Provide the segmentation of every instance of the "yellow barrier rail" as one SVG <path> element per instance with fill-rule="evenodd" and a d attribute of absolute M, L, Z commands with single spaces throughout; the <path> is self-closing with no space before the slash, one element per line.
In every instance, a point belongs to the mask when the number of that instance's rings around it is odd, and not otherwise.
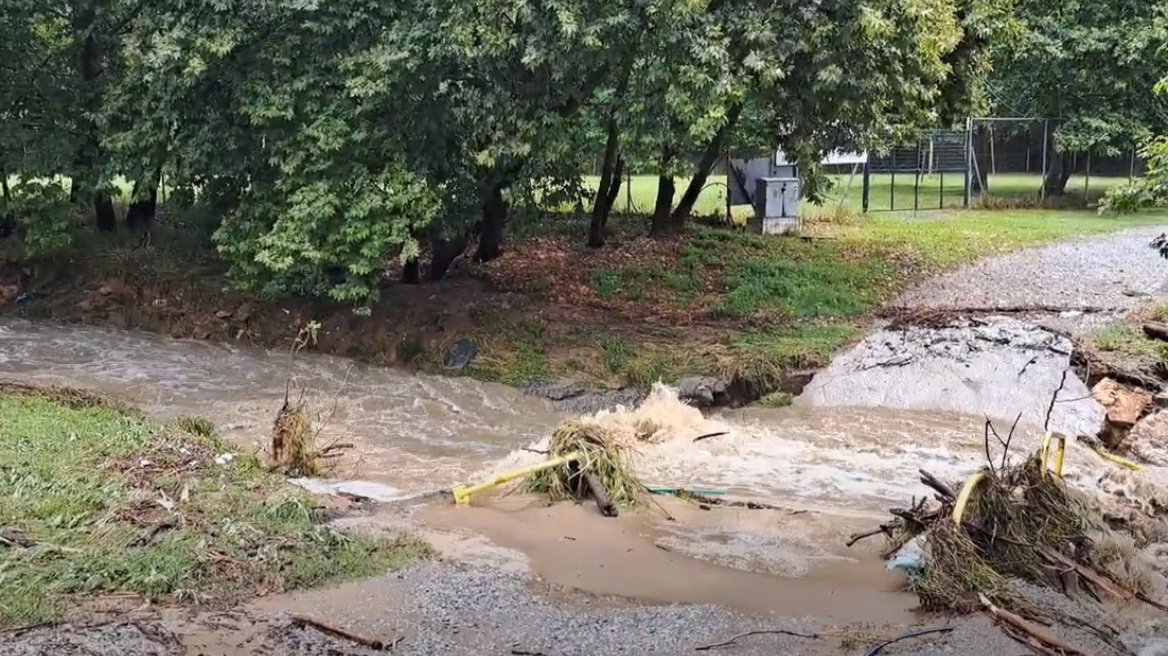
<path fill-rule="evenodd" d="M 986 470 L 982 469 L 969 476 L 964 483 L 959 493 L 955 502 L 952 517 L 955 523 L 959 525 L 961 524 L 970 498 L 973 491 L 984 479 L 986 475 Z"/>
<path fill-rule="evenodd" d="M 1044 476 L 1050 471 L 1049 462 L 1051 446 L 1052 442 L 1057 441 L 1057 450 L 1055 453 L 1055 459 L 1053 472 L 1056 476 L 1061 478 L 1065 458 L 1066 448 L 1066 436 L 1061 433 L 1057 433 L 1048 431 L 1044 436 L 1042 445 L 1040 451 L 1040 464 L 1042 472 Z"/>
<path fill-rule="evenodd" d="M 456 486 L 451 490 L 456 504 L 468 504 L 472 495 L 485 490 L 540 471 L 564 465 L 570 462 L 584 457 L 584 452 L 574 452 L 572 453 L 501 474 L 490 479 L 470 486 Z"/>
<path fill-rule="evenodd" d="M 1045 433 L 1039 453 L 1040 466 L 1044 476 L 1051 472 L 1061 479 L 1065 461 L 1067 437 L 1063 434 L 1049 431 Z M 957 524 L 961 524 L 972 493 L 986 477 L 987 471 L 982 469 L 969 476 L 963 484 L 956 498 L 952 514 L 953 521 Z M 1109 462 L 1133 471 L 1142 471 L 1143 465 L 1109 453 L 1102 446 L 1087 444 L 1090 449 Z M 1052 446 L 1054 459 L 1051 464 Z"/>

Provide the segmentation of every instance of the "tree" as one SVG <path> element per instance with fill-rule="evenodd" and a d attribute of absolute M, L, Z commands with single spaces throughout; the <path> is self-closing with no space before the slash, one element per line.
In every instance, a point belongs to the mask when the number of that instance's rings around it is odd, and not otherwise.
<path fill-rule="evenodd" d="M 1168 203 L 1168 135 L 1161 134 L 1149 140 L 1140 154 L 1146 159 L 1147 167 L 1145 175 L 1129 184 L 1111 188 L 1100 205 L 1100 212 L 1130 213 L 1146 208 Z M 1159 96 L 1168 95 L 1168 75 L 1155 86 L 1154 93 Z M 1163 236 L 1152 246 L 1158 249 L 1163 257 L 1168 258 L 1168 245 Z"/>
<path fill-rule="evenodd" d="M 1052 158 L 1043 179 L 1047 196 L 1063 194 L 1069 175 L 1068 152 L 1091 151 L 1114 155 L 1131 152 L 1134 145 L 1145 142 L 1151 135 L 1168 133 L 1168 98 L 1161 96 L 1149 99 L 1147 92 L 1159 80 L 1168 58 L 1163 46 L 1168 39 L 1168 19 L 1160 4 L 1139 0 L 1016 0 L 1016 14 L 1024 26 L 1020 37 L 992 49 L 994 65 L 993 87 L 999 112 L 1021 116 L 1058 119 L 1050 144 L 1059 155 Z"/>

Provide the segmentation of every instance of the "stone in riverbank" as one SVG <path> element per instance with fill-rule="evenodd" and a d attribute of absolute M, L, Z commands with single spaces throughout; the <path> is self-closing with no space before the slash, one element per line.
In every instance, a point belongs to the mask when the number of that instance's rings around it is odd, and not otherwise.
<path fill-rule="evenodd" d="M 561 411 L 577 414 L 593 414 L 602 410 L 611 410 L 618 406 L 635 407 L 645 399 L 646 394 L 634 388 L 604 389 L 591 389 L 582 384 L 571 381 L 535 382 L 525 389 L 526 394 L 554 402 Z M 724 407 L 735 404 L 736 400 L 732 394 L 730 384 L 721 378 L 710 376 L 689 376 L 680 379 L 670 385 L 681 401 L 698 408 Z"/>
<path fill-rule="evenodd" d="M 912 327 L 899 331 L 877 331 L 840 356 L 814 378 L 803 394 L 812 405 L 875 407 L 944 411 L 987 416 L 1008 426 L 1021 412 L 1021 424 L 1041 427 L 1050 411 L 1050 428 L 1072 435 L 1095 435 L 1103 425 L 1105 411 L 1071 368 L 1072 343 L 1066 337 L 1018 320 L 1002 317 L 959 321 L 941 329 Z M 1051 398 L 1058 388 L 1057 402 L 1051 408 Z"/>

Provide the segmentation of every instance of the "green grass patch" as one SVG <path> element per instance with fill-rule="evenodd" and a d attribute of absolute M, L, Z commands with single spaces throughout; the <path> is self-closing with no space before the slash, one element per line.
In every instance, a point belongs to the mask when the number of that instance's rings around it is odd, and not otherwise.
<path fill-rule="evenodd" d="M 1168 360 L 1168 345 L 1161 342 L 1149 339 L 1145 336 L 1140 326 L 1131 323 L 1121 322 L 1102 327 L 1092 333 L 1089 338 L 1098 350 L 1117 354 L 1137 359 L 1144 362 L 1154 363 Z"/>
<path fill-rule="evenodd" d="M 58 619 L 86 595 L 130 591 L 152 600 L 236 602 L 260 592 L 278 592 L 382 573 L 429 554 L 425 544 L 408 537 L 386 540 L 345 533 L 330 527 L 310 496 L 290 488 L 280 477 L 268 473 L 253 456 L 238 455 L 227 464 L 218 464 L 215 456 L 232 450 L 209 430 L 205 420 L 181 420 L 170 426 L 161 426 L 107 407 L 69 407 L 51 398 L 0 393 L 0 528 L 19 545 L 0 548 L 0 624 L 21 624 Z"/>
<path fill-rule="evenodd" d="M 765 407 L 777 408 L 790 406 L 794 400 L 793 395 L 787 392 L 779 391 L 775 391 L 761 397 L 758 401 L 758 405 Z"/>
<path fill-rule="evenodd" d="M 1087 211 L 1045 210 L 1015 210 L 993 211 L 978 210 L 946 213 L 938 217 L 914 219 L 902 216 L 873 214 L 854 225 L 840 227 L 833 231 L 841 240 L 910 249 L 934 270 L 961 264 L 983 256 L 1062 239 L 1099 234 L 1146 225 L 1158 225 L 1168 222 L 1168 215 L 1162 212 L 1152 212 L 1126 216 L 1103 216 Z"/>
<path fill-rule="evenodd" d="M 672 298 L 672 304 L 681 306 L 688 305 L 704 287 L 704 283 L 693 267 L 680 267 L 675 270 L 667 270 L 657 264 L 649 264 L 643 267 L 609 268 L 599 268 L 590 275 L 590 286 L 600 298 L 624 298 L 630 300 L 644 300 L 652 294 L 656 297 L 660 297 L 662 292 Z"/>
<path fill-rule="evenodd" d="M 540 321 L 523 319 L 516 320 L 501 314 L 487 313 L 481 317 L 478 333 L 478 355 L 464 371 L 467 375 L 482 380 L 510 385 L 519 386 L 548 378 L 552 371 L 549 355 L 549 346 L 556 341 Z"/>

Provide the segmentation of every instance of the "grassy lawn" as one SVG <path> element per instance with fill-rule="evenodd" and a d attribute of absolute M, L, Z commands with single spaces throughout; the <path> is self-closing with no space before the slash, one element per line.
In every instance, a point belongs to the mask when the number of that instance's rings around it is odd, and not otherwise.
<path fill-rule="evenodd" d="M 873 212 L 890 210 L 909 212 L 915 209 L 961 209 L 963 201 L 964 176 L 957 173 L 922 175 L 918 186 L 915 173 L 875 173 L 870 176 L 870 208 Z M 854 175 L 832 175 L 833 186 L 823 206 L 803 204 L 803 215 L 812 217 L 833 212 L 838 206 L 857 212 L 862 209 L 862 174 L 858 172 Z M 1041 185 L 1041 176 L 1034 174 L 992 174 L 986 182 L 987 203 L 1036 199 Z M 657 192 L 657 177 L 649 175 L 637 175 L 625 180 L 613 210 L 622 214 L 647 214 L 652 212 Z M 1072 176 L 1066 188 L 1071 204 L 1081 203 L 1085 193 L 1087 198 L 1096 199 L 1111 187 L 1128 182 L 1128 177 Z M 697 215 L 724 215 L 726 210 L 726 177 L 720 173 L 711 176 L 703 193 L 695 207 Z M 752 212 L 748 206 L 734 206 L 731 214 L 743 221 Z M 599 181 L 599 176 L 586 176 L 585 183 L 589 189 L 595 189 Z M 682 190 L 688 185 L 689 178 L 679 176 L 676 180 L 677 189 Z M 971 203 L 976 207 L 983 200 L 976 196 Z"/>
<path fill-rule="evenodd" d="M 292 491 L 279 477 L 268 474 L 254 457 L 239 455 L 226 464 L 216 457 L 232 450 L 214 435 L 191 433 L 180 426 L 203 433 L 207 422 L 189 421 L 163 427 L 82 396 L 50 391 L 39 396 L 0 387 L 0 626 L 50 621 L 107 593 L 133 593 L 154 601 L 233 603 L 258 594 L 306 587 L 383 572 L 428 554 L 426 545 L 408 537 L 385 541 L 338 532 L 324 523 L 323 513 L 307 495 Z"/>
<path fill-rule="evenodd" d="M 658 242 L 634 236 L 643 232 L 645 219 L 621 218 L 613 228 L 618 237 L 610 247 L 593 252 L 580 245 L 583 224 L 566 218 L 526 248 L 539 248 L 549 267 L 531 266 L 523 245 L 487 270 L 492 278 L 509 286 L 532 289 L 575 306 L 593 305 L 605 309 L 599 316 L 578 315 L 578 319 L 490 317 L 482 326 L 491 337 L 486 355 L 477 362 L 474 375 L 513 384 L 563 376 L 634 385 L 696 373 L 717 373 L 743 382 L 765 395 L 789 369 L 819 366 L 864 330 L 867 314 L 907 285 L 927 275 L 984 256 L 1058 239 L 1168 222 L 1168 214 L 1150 214 L 1131 217 L 1098 217 L 1096 213 L 1046 210 L 982 211 L 947 212 L 931 219 L 889 214 L 849 215 L 808 219 L 809 240 L 760 236 L 736 230 L 696 226 L 680 241 Z M 510 275 L 509 266 L 517 262 L 525 265 L 521 275 Z"/>
<path fill-rule="evenodd" d="M 805 207 L 805 239 L 754 235 L 741 229 L 694 223 L 679 239 L 655 240 L 645 237 L 657 181 L 653 176 L 636 176 L 618 202 L 605 249 L 585 249 L 586 218 L 565 211 L 515 219 L 509 227 L 504 257 L 469 271 L 486 285 L 441 284 L 435 288 L 388 284 L 371 317 L 354 318 L 344 306 L 290 298 L 268 303 L 224 290 L 223 265 L 211 249 L 207 219 L 175 220 L 159 227 L 145 245 L 134 235 L 80 235 L 73 253 L 40 267 L 45 287 L 33 290 L 37 299 L 15 310 L 28 316 L 157 330 L 176 336 L 237 341 L 284 347 L 306 320 L 324 324 L 319 349 L 372 363 L 451 373 L 442 362 L 451 344 L 470 336 L 477 344 L 477 357 L 463 373 L 488 380 L 520 385 L 540 380 L 566 378 L 610 386 L 642 386 L 691 374 L 720 374 L 756 396 L 774 392 L 789 370 L 819 366 L 865 330 L 870 312 L 922 277 L 984 256 L 1054 240 L 1168 222 L 1168 212 L 1104 218 L 1091 211 L 1012 209 L 858 214 L 858 179 L 842 206 Z M 699 216 L 723 212 L 725 187 L 715 178 L 697 204 Z M 1038 186 L 1037 176 L 991 177 L 993 188 L 1028 195 Z"/>

